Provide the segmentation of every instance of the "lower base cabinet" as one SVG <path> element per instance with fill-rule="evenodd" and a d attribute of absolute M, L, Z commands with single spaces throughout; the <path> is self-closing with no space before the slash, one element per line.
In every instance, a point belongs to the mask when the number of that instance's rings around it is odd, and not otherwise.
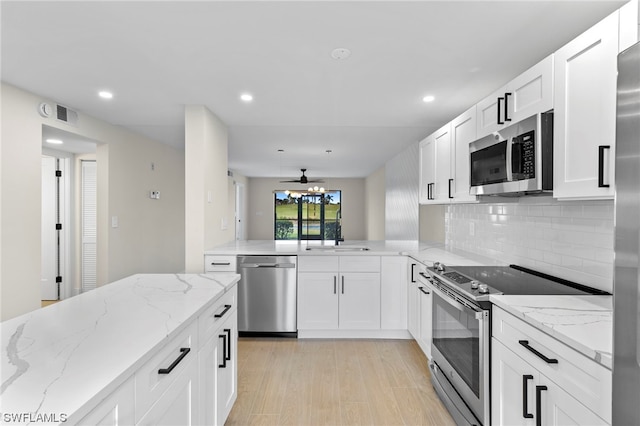
<path fill-rule="evenodd" d="M 135 423 L 135 407 L 134 378 L 130 377 L 126 382 L 121 385 L 84 417 L 82 418 L 78 424 L 83 425 L 122 426 L 127 426 Z"/>

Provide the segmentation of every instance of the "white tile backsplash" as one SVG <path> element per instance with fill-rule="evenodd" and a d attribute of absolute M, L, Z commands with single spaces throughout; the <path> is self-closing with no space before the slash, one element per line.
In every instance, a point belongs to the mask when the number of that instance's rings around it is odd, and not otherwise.
<path fill-rule="evenodd" d="M 561 202 L 548 197 L 528 197 L 517 199 L 504 199 L 496 198 L 496 202 L 485 202 L 477 204 L 448 205 L 445 215 L 446 243 L 448 247 L 480 254 L 510 264 L 517 264 L 606 291 L 612 292 L 614 231 L 613 227 L 614 211 L 613 201 L 581 201 Z M 470 223 L 474 223 L 472 236 Z"/>

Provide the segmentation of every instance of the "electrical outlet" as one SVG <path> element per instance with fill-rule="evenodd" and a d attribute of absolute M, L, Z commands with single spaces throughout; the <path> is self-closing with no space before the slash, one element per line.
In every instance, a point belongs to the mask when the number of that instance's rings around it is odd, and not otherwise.
<path fill-rule="evenodd" d="M 112 228 L 117 228 L 119 225 L 119 221 L 118 216 L 112 216 L 111 220 L 111 224 Z"/>
<path fill-rule="evenodd" d="M 158 191 L 150 191 L 150 198 L 153 199 L 160 199 L 160 192 Z"/>

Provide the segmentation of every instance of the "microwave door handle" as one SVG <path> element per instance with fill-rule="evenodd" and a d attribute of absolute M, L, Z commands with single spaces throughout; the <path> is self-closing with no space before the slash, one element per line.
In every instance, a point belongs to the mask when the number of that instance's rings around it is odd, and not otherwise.
<path fill-rule="evenodd" d="M 507 140 L 506 149 L 506 180 L 509 182 L 513 181 L 513 172 L 512 168 L 513 156 L 513 145 L 516 139 L 512 138 Z"/>

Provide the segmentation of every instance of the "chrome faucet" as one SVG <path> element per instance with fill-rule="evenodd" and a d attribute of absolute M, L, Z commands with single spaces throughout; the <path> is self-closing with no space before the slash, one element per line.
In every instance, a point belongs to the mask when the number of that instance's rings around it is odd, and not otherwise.
<path fill-rule="evenodd" d="M 336 212 L 335 230 L 334 235 L 335 233 L 335 246 L 338 246 L 340 242 L 345 240 L 341 237 L 341 211 L 339 208 Z"/>

